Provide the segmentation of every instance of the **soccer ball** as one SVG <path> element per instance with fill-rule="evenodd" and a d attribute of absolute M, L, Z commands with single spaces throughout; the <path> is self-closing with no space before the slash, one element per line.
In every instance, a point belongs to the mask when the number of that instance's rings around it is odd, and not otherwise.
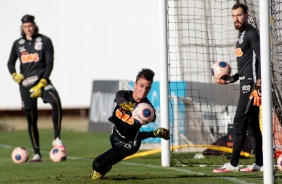
<path fill-rule="evenodd" d="M 280 155 L 277 159 L 277 167 L 279 171 L 282 171 L 282 155 Z"/>
<path fill-rule="evenodd" d="M 59 147 L 55 147 L 51 149 L 50 154 L 50 159 L 54 162 L 59 162 L 64 161 L 68 158 L 67 157 L 66 151 L 64 146 L 57 146 Z"/>
<path fill-rule="evenodd" d="M 212 66 L 211 71 L 211 72 L 214 77 L 214 79 L 219 80 L 223 79 L 224 80 L 228 79 L 230 76 L 231 72 L 231 68 L 229 64 L 227 62 L 223 61 L 218 61 Z"/>
<path fill-rule="evenodd" d="M 132 112 L 132 117 L 138 121 L 143 125 L 143 124 L 147 124 L 153 121 L 155 117 L 155 111 L 152 106 L 147 103 L 140 103 L 138 104 L 137 104 Z"/>
<path fill-rule="evenodd" d="M 27 162 L 29 158 L 29 153 L 27 149 L 22 147 L 16 147 L 13 151 L 11 155 L 11 157 L 14 163 L 18 163 L 16 164 Z"/>

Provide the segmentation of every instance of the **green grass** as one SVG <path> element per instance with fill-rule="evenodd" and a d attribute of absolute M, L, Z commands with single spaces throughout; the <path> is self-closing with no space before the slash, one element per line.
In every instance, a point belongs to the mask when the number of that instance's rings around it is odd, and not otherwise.
<path fill-rule="evenodd" d="M 11 159 L 10 155 L 14 147 L 20 146 L 28 148 L 29 152 L 32 153 L 31 147 L 27 131 L 0 132 L 0 184 L 8 183 L 11 184 L 18 183 L 22 184 L 27 183 L 51 184 L 55 183 L 66 184 L 80 184 L 93 182 L 97 183 L 106 184 L 118 183 L 127 184 L 133 183 L 160 184 L 181 184 L 185 183 L 194 184 L 227 184 L 236 183 L 247 184 L 252 183 L 256 184 L 263 183 L 263 172 L 247 173 L 240 172 L 236 173 L 215 174 L 211 172 L 215 167 L 173 167 L 165 168 L 161 167 L 161 155 L 158 154 L 126 160 L 114 165 L 111 171 L 107 174 L 103 180 L 93 181 L 89 178 L 92 170 L 92 162 L 94 158 L 105 151 L 110 148 L 109 135 L 100 133 L 93 133 L 66 131 L 62 131 L 62 138 L 67 148 L 68 158 L 66 162 L 54 163 L 49 159 L 49 152 L 51 149 L 51 145 L 53 134 L 52 130 L 40 130 L 40 141 L 43 158 L 43 162 L 39 163 L 32 163 L 14 164 Z M 282 182 L 282 177 L 280 180 L 276 179 L 276 183 Z M 281 175 L 276 175 L 276 177 L 281 177 Z"/>

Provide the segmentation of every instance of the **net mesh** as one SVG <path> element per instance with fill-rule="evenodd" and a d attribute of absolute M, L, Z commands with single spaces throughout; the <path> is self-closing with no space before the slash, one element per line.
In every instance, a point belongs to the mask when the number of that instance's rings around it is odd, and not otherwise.
<path fill-rule="evenodd" d="M 232 74 L 237 73 L 237 66 L 235 52 L 235 48 L 238 32 L 234 28 L 231 16 L 231 8 L 238 1 L 220 0 L 168 0 L 167 18 L 168 20 L 168 48 L 169 88 L 171 112 L 170 120 L 172 133 L 172 161 L 173 165 L 221 164 L 228 162 L 232 151 L 233 125 L 233 120 L 239 95 L 239 82 L 227 85 L 219 85 L 214 82 L 211 73 L 211 66 L 217 61 L 225 61 L 229 63 L 232 69 Z M 281 34 L 282 2 L 278 0 L 275 1 L 271 0 L 271 55 L 272 77 L 273 107 L 273 131 L 274 149 L 277 155 L 280 151 L 282 143 L 280 143 L 282 115 L 281 112 L 281 57 Z M 259 30 L 259 0 L 240 1 L 248 6 L 250 15 L 249 22 Z M 253 164 L 254 160 L 248 135 L 241 156 L 246 159 L 240 159 L 240 164 Z"/>

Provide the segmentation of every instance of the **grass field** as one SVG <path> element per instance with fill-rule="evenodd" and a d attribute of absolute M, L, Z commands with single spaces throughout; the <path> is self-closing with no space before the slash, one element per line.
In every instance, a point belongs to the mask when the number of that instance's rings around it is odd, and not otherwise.
<path fill-rule="evenodd" d="M 41 184 L 60 183 L 64 184 L 89 183 L 93 182 L 102 184 L 123 183 L 127 184 L 132 183 L 136 184 L 138 183 L 155 184 L 166 183 L 181 184 L 185 183 L 194 184 L 224 184 L 228 183 L 251 184 L 256 184 L 263 183 L 263 172 L 247 173 L 239 172 L 235 173 L 215 174 L 211 171 L 216 167 L 173 167 L 165 168 L 161 167 L 161 157 L 159 153 L 147 156 L 130 159 L 116 164 L 103 180 L 93 181 L 89 178 L 92 170 L 92 162 L 95 157 L 105 151 L 110 147 L 109 134 L 101 133 L 91 133 L 84 131 L 75 131 L 75 128 L 68 127 L 65 122 L 65 129 L 62 130 L 62 138 L 67 148 L 68 158 L 66 162 L 54 163 L 49 159 L 49 152 L 51 149 L 51 143 L 53 135 L 52 129 L 48 128 L 40 129 L 40 141 L 43 158 L 43 162 L 39 163 L 32 163 L 14 164 L 11 159 L 11 153 L 14 147 L 21 146 L 27 148 L 32 155 L 32 151 L 28 135 L 26 130 L 2 131 L 0 133 L 0 184 L 7 183 L 11 184 L 18 183 L 36 183 Z M 282 182 L 282 177 L 280 180 L 276 178 L 281 177 L 280 173 L 275 176 L 276 183 Z"/>

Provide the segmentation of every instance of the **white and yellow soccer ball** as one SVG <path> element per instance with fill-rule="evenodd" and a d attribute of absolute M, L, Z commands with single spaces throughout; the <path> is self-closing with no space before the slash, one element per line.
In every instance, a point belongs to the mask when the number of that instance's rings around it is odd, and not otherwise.
<path fill-rule="evenodd" d="M 16 164 L 27 162 L 29 158 L 29 153 L 27 149 L 22 147 L 16 147 L 12 152 L 11 157 L 14 163 L 18 163 Z"/>
<path fill-rule="evenodd" d="M 149 123 L 153 121 L 155 118 L 155 111 L 152 106 L 146 103 L 140 103 L 138 104 L 137 104 L 132 112 L 132 117 L 137 120 L 140 124 L 144 125 Z"/>
<path fill-rule="evenodd" d="M 211 69 L 211 72 L 214 77 L 215 80 L 221 80 L 221 79 L 225 80 L 229 78 L 231 74 L 231 67 L 228 62 L 222 61 L 218 61 L 214 64 L 213 65 Z"/>
<path fill-rule="evenodd" d="M 277 166 L 278 170 L 282 172 L 282 153 L 277 159 Z"/>
<path fill-rule="evenodd" d="M 67 157 L 67 155 L 66 150 L 64 146 L 57 146 L 59 147 L 55 147 L 51 149 L 50 154 L 50 158 L 53 162 L 57 162 L 66 161 Z"/>

